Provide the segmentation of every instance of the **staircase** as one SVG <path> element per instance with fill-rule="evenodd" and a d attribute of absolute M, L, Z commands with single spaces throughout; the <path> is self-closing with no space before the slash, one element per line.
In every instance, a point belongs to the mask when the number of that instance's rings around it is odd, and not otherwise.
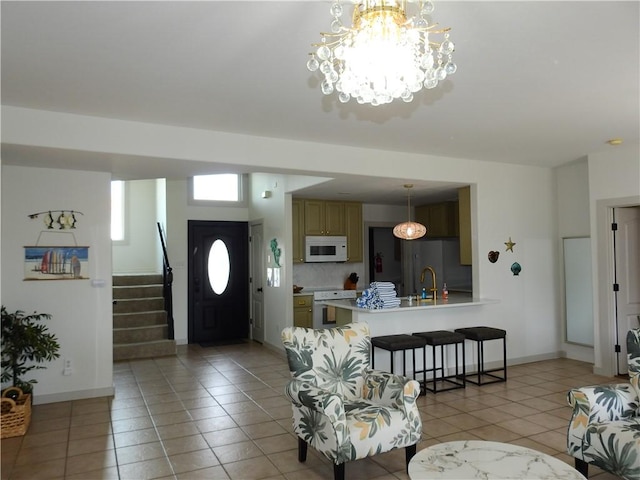
<path fill-rule="evenodd" d="M 161 356 L 176 355 L 176 350 L 175 340 L 168 340 L 168 334 L 167 315 L 164 309 L 162 275 L 113 275 L 113 361 L 138 359 Z"/>

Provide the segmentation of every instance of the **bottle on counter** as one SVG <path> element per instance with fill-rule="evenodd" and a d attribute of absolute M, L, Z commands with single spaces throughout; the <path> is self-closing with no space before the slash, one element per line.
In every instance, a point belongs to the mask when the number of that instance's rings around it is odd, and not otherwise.
<path fill-rule="evenodd" d="M 442 293 L 442 297 L 443 299 L 447 299 L 448 297 L 448 291 L 446 283 L 444 283 L 443 286 Z"/>
<path fill-rule="evenodd" d="M 422 288 L 421 298 L 423 299 L 427 299 L 427 295 L 426 288 Z"/>

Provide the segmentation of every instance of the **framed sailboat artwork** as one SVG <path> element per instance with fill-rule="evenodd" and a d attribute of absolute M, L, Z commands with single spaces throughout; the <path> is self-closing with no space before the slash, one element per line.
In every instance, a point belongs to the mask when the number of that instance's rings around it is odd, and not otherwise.
<path fill-rule="evenodd" d="M 88 279 L 89 251 L 89 246 L 24 246 L 24 281 L 49 280 L 84 280 Z"/>

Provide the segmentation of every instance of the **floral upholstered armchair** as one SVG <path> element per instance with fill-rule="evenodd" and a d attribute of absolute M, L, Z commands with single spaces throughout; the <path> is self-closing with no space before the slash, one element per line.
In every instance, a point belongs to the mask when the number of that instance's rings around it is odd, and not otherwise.
<path fill-rule="evenodd" d="M 567 452 L 574 457 L 576 468 L 587 477 L 588 464 L 592 464 L 604 470 L 629 480 L 640 480 L 640 407 L 639 403 L 640 389 L 640 329 L 628 331 L 627 342 L 630 383 L 592 386 L 573 389 L 568 393 L 568 400 L 573 409 L 573 413 L 568 430 Z"/>
<path fill-rule="evenodd" d="M 420 391 L 418 382 L 397 375 L 370 369 L 371 344 L 368 325 L 364 323 L 355 323 L 341 327 L 317 330 L 295 327 L 286 327 L 282 332 L 282 341 L 285 348 L 292 377 L 284 391 L 292 403 L 294 430 L 298 437 L 298 459 L 302 462 L 306 461 L 307 448 L 309 444 L 333 462 L 335 479 L 344 479 L 344 462 L 360 459 L 397 448 L 406 447 L 406 465 L 416 452 L 416 445 L 421 438 L 422 424 L 416 401 Z"/>

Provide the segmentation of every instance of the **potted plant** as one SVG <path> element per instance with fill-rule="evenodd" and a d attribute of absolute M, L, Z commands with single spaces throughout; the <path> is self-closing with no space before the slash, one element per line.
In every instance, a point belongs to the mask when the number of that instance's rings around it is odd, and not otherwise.
<path fill-rule="evenodd" d="M 36 379 L 24 380 L 23 376 L 28 372 L 35 369 L 42 369 L 47 368 L 40 363 L 51 361 L 59 357 L 59 344 L 54 334 L 48 332 L 48 328 L 40 321 L 52 318 L 50 314 L 35 312 L 27 316 L 23 311 L 18 310 L 10 314 L 3 305 L 1 311 L 1 344 L 2 348 L 1 371 L 1 377 L 2 385 L 10 381 L 12 386 L 20 387 L 24 393 L 31 393 Z"/>

